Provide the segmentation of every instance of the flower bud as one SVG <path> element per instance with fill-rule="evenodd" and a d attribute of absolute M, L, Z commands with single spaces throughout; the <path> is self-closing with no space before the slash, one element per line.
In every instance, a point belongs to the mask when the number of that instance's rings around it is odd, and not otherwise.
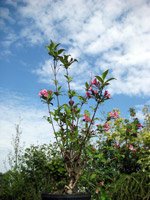
<path fill-rule="evenodd" d="M 110 99 L 111 97 L 111 96 L 107 90 L 104 92 L 104 96 L 106 99 Z"/>
<path fill-rule="evenodd" d="M 89 98 L 91 98 L 91 96 L 90 92 L 86 92 L 86 96 Z"/>
<path fill-rule="evenodd" d="M 73 100 L 70 100 L 69 103 L 70 106 L 73 106 L 74 102 Z"/>

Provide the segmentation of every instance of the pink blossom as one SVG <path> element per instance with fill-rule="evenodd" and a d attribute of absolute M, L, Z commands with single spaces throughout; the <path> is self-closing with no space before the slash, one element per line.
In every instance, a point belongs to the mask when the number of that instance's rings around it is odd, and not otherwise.
<path fill-rule="evenodd" d="M 96 96 L 98 93 L 98 92 L 99 91 L 95 90 L 93 91 Z"/>
<path fill-rule="evenodd" d="M 104 97 L 108 99 L 110 99 L 111 96 L 107 90 L 104 92 Z"/>
<path fill-rule="evenodd" d="M 96 85 L 97 87 L 98 83 L 98 82 L 96 78 L 91 82 L 92 85 Z"/>
<path fill-rule="evenodd" d="M 90 86 L 88 90 L 91 91 L 93 90 L 91 86 Z"/>
<path fill-rule="evenodd" d="M 118 118 L 119 116 L 119 115 L 118 111 L 114 111 L 114 118 Z"/>
<path fill-rule="evenodd" d="M 110 128 L 109 124 L 107 122 L 103 125 L 104 131 L 108 131 Z"/>
<path fill-rule="evenodd" d="M 128 147 L 131 151 L 135 151 L 137 150 L 133 147 L 134 146 L 130 144 Z"/>
<path fill-rule="evenodd" d="M 86 95 L 89 99 L 91 96 L 90 92 L 86 92 Z"/>
<path fill-rule="evenodd" d="M 44 89 L 40 91 L 39 94 L 40 97 L 45 96 L 43 97 L 48 97 L 48 91 L 45 89 Z"/>
<path fill-rule="evenodd" d="M 84 114 L 84 117 L 83 121 L 87 122 L 91 122 L 92 121 L 88 115 Z"/>
<path fill-rule="evenodd" d="M 113 111 L 109 113 L 109 115 L 111 118 L 115 118 L 115 119 L 119 117 L 119 115 L 118 111 Z"/>

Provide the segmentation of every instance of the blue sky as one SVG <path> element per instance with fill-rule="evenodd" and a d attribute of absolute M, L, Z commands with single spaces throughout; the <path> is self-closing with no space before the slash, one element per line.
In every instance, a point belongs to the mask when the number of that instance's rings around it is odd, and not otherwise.
<path fill-rule="evenodd" d="M 47 143 L 53 138 L 51 128 L 42 117 L 47 114 L 47 110 L 43 106 L 38 97 L 39 90 L 43 88 L 51 88 L 51 82 L 52 76 L 49 58 L 45 47 L 51 39 L 62 44 L 73 57 L 77 58 L 79 62 L 72 67 L 71 74 L 75 77 L 72 87 L 83 93 L 84 82 L 88 80 L 91 75 L 94 76 L 109 68 L 112 76 L 118 80 L 112 82 L 111 86 L 108 88 L 112 95 L 112 99 L 101 108 L 107 112 L 114 108 L 119 108 L 123 116 L 127 116 L 127 112 L 130 107 L 136 107 L 138 116 L 142 119 L 141 110 L 144 104 L 149 104 L 150 88 L 150 25 L 149 21 L 150 17 L 150 1 L 146 0 L 111 0 L 113 1 L 105 0 L 56 0 L 0 0 L 0 35 L 1 39 L 0 44 L 1 48 L 0 55 L 0 136 L 0 161 L 7 159 L 7 153 L 12 150 L 11 143 L 12 135 L 15 135 L 15 125 L 21 120 L 22 135 L 21 137 L 22 143 L 25 142 L 25 146 L 32 144 L 37 144 Z M 5 169 L 1 163 L 0 171 Z M 63 80 L 61 73 L 59 79 Z"/>

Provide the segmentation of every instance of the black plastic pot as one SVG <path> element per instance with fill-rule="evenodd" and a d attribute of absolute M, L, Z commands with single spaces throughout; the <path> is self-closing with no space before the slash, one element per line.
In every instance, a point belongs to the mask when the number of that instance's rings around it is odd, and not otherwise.
<path fill-rule="evenodd" d="M 69 194 L 71 195 L 67 194 L 66 195 L 52 194 L 44 193 L 41 195 L 42 199 L 43 200 L 91 200 L 91 195 L 89 194 Z"/>

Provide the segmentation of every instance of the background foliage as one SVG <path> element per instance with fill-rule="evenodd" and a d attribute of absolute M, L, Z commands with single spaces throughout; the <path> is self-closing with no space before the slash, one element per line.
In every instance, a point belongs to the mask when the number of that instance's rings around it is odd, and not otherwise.
<path fill-rule="evenodd" d="M 149 168 L 150 156 L 149 152 L 150 138 L 150 120 L 149 107 L 145 105 L 143 112 L 145 117 L 144 121 L 143 128 L 139 126 L 134 109 L 130 110 L 130 119 L 124 119 L 120 117 L 110 123 L 110 130 L 101 132 L 99 138 L 93 143 L 97 144 L 95 149 L 91 143 L 87 148 L 87 156 L 90 158 L 86 167 L 86 169 L 80 180 L 77 190 L 91 192 L 93 200 L 137 200 L 144 199 L 148 200 L 150 198 L 150 194 L 148 190 L 149 186 Z M 22 151 L 19 145 L 19 139 L 21 130 L 16 125 L 16 136 L 13 141 L 14 151 L 13 155 L 9 156 L 9 160 L 11 161 L 11 169 L 5 173 L 0 173 L 0 199 L 5 200 L 13 199 L 18 200 L 39 200 L 40 198 L 41 192 L 53 192 L 60 189 L 67 182 L 64 164 L 57 147 L 56 143 L 46 145 L 46 144 L 39 146 L 31 146 Z"/>

